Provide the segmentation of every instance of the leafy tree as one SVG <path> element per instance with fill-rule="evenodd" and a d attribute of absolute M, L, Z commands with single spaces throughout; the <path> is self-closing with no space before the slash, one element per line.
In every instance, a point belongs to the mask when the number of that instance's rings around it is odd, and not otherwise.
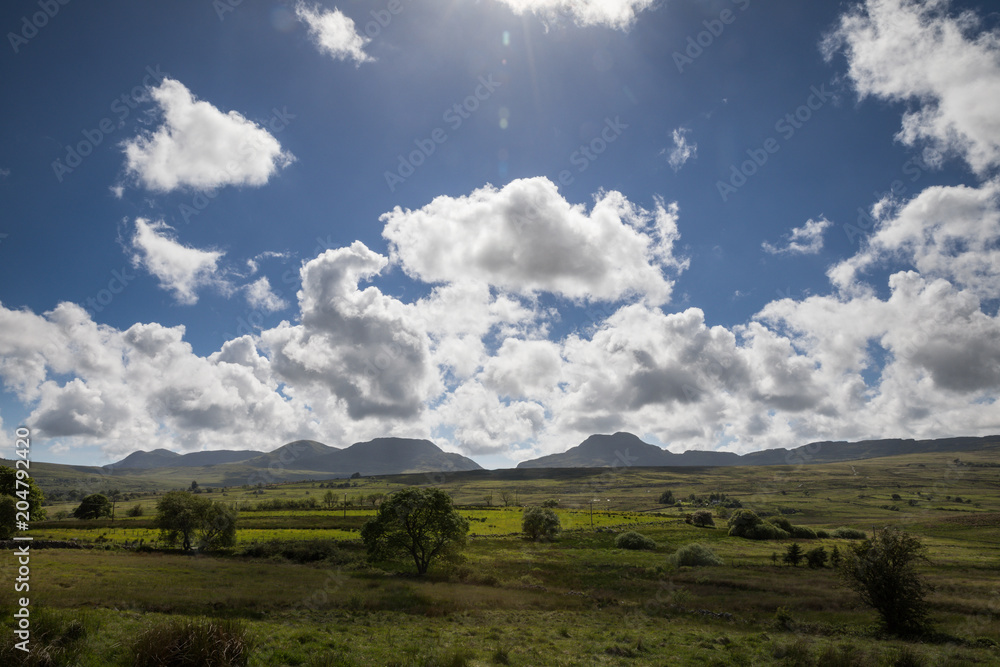
<path fill-rule="evenodd" d="M 20 481 L 22 485 L 18 487 L 18 469 L 0 465 L 0 511 L 0 539 L 7 539 L 13 535 L 16 519 L 17 503 L 21 501 L 29 502 L 29 513 L 32 521 L 43 520 L 46 516 L 46 511 L 42 506 L 44 496 L 40 488 L 31 477 L 24 475 Z M 4 498 L 9 497 L 9 501 Z"/>
<path fill-rule="evenodd" d="M 336 497 L 332 490 L 327 490 L 323 498 L 323 502 L 328 508 L 332 509 L 336 501 Z"/>
<path fill-rule="evenodd" d="M 711 511 L 707 510 L 698 510 L 692 515 L 691 520 L 692 525 L 700 527 L 714 527 L 714 520 Z"/>
<path fill-rule="evenodd" d="M 235 543 L 237 512 L 222 503 L 199 497 L 187 491 L 173 491 L 165 494 L 157 504 L 156 526 L 160 529 L 163 538 L 169 545 L 181 541 L 184 550 L 191 550 L 196 543 L 199 548 L 208 549 L 230 546 Z"/>
<path fill-rule="evenodd" d="M 829 557 L 823 546 L 821 546 L 810 550 L 805 553 L 807 564 L 810 568 L 824 568 L 827 562 Z"/>
<path fill-rule="evenodd" d="M 916 570 L 917 562 L 927 561 L 926 548 L 918 539 L 895 527 L 886 527 L 874 531 L 872 538 L 851 546 L 843 557 L 839 571 L 845 583 L 859 595 L 863 602 L 878 612 L 886 632 L 900 636 L 921 634 L 929 629 L 927 595 L 931 588 Z"/>
<path fill-rule="evenodd" d="M 561 524 L 558 516 L 551 508 L 529 507 L 524 510 L 522 521 L 522 530 L 530 540 L 546 539 L 551 540 L 558 536 L 561 530 Z"/>
<path fill-rule="evenodd" d="M 463 543 L 469 528 L 469 522 L 454 509 L 450 496 L 438 489 L 407 488 L 392 494 L 380 504 L 375 517 L 367 521 L 362 527 L 361 536 L 371 560 L 383 560 L 399 554 L 407 554 L 413 559 L 418 575 L 425 575 L 432 560 Z"/>
<path fill-rule="evenodd" d="M 783 557 L 784 562 L 793 566 L 797 566 L 804 558 L 804 554 L 801 546 L 797 543 L 792 543 L 786 547 L 786 551 Z"/>
<path fill-rule="evenodd" d="M 73 516 L 78 519 L 96 519 L 105 516 L 110 517 L 112 514 L 112 507 L 108 498 L 104 494 L 92 494 L 84 498 L 80 505 L 73 511 Z"/>
<path fill-rule="evenodd" d="M 127 511 L 127 516 L 132 517 L 140 517 L 144 515 L 144 510 L 141 504 L 138 503 L 133 506 Z"/>
<path fill-rule="evenodd" d="M 671 490 L 666 490 L 661 493 L 658 499 L 658 503 L 665 505 L 672 505 L 676 502 L 673 494 Z"/>

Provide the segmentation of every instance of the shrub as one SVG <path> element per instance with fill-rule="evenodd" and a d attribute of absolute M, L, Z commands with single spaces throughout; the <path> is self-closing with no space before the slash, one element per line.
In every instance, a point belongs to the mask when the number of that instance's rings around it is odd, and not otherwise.
<path fill-rule="evenodd" d="M 651 550 L 656 548 L 656 544 L 654 540 L 635 531 L 628 531 L 617 536 L 615 540 L 615 546 L 620 549 L 639 550 Z"/>
<path fill-rule="evenodd" d="M 834 538 L 843 539 L 865 539 L 868 535 L 863 531 L 845 527 L 841 527 L 834 530 L 832 534 Z"/>
<path fill-rule="evenodd" d="M 815 531 L 816 537 L 819 539 L 825 539 L 830 537 L 830 535 L 827 530 L 819 529 Z"/>
<path fill-rule="evenodd" d="M 532 540 L 544 539 L 548 540 L 556 538 L 561 530 L 560 518 L 551 508 L 530 507 L 523 510 L 522 529 L 528 538 Z"/>
<path fill-rule="evenodd" d="M 706 510 L 700 510 L 693 513 L 691 520 L 692 525 L 700 527 L 714 527 L 714 520 L 710 511 Z"/>
<path fill-rule="evenodd" d="M 158 667 L 166 665 L 211 665 L 221 667 L 242 667 L 248 664 L 253 645 L 249 632 L 240 622 L 231 620 L 185 619 L 158 624 L 144 631 L 133 644 L 131 664 L 137 667 Z"/>
<path fill-rule="evenodd" d="M 132 517 L 139 517 L 143 516 L 144 512 L 143 508 L 140 504 L 136 504 L 127 511 L 127 516 Z"/>
<path fill-rule="evenodd" d="M 771 519 L 770 522 L 774 526 L 791 534 L 793 530 L 793 527 L 789 519 L 788 519 L 783 516 Z"/>
<path fill-rule="evenodd" d="M 672 505 L 675 503 L 675 499 L 671 490 L 666 490 L 659 495 L 658 501 L 660 504 L 667 505 Z"/>
<path fill-rule="evenodd" d="M 792 526 L 792 530 L 789 531 L 792 537 L 798 539 L 817 539 L 817 533 L 813 529 L 806 526 Z"/>
<path fill-rule="evenodd" d="M 774 525 L 761 519 L 756 513 L 748 509 L 737 509 L 727 521 L 730 536 L 739 537 L 755 540 L 782 539 L 788 537 L 789 533 Z"/>
<path fill-rule="evenodd" d="M 812 568 L 820 568 L 825 567 L 829 556 L 823 547 L 817 547 L 806 552 L 805 556 L 809 567 Z"/>
<path fill-rule="evenodd" d="M 669 557 L 669 562 L 677 566 L 719 566 L 724 562 L 707 547 L 698 543 L 692 543 L 682 547 L 676 552 Z"/>
<path fill-rule="evenodd" d="M 559 505 L 558 501 L 554 499 L 548 499 L 542 502 L 542 507 L 549 508 L 554 508 Z"/>

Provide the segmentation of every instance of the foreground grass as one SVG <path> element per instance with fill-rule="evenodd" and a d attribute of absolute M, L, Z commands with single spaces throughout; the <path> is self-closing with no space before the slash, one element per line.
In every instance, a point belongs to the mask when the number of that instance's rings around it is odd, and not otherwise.
<path fill-rule="evenodd" d="M 602 611 L 535 611 L 485 610 L 415 618 L 411 614 L 389 611 L 333 611 L 277 614 L 240 622 L 253 646 L 248 664 L 256 666 L 308 665 L 367 666 L 507 665 L 540 666 L 645 665 L 844 665 L 873 666 L 904 665 L 951 666 L 995 663 L 997 655 L 992 649 L 955 643 L 919 644 L 879 639 L 859 631 L 847 636 L 789 630 L 779 626 L 749 627 L 737 621 L 707 619 L 700 614 L 682 612 L 660 616 L 614 609 Z M 180 618 L 166 615 L 101 609 L 92 611 L 48 612 L 50 626 L 61 622 L 64 629 L 74 622 L 85 629 L 71 649 L 70 663 L 84 666 L 133 665 L 133 647 L 146 632 L 176 624 Z"/>
<path fill-rule="evenodd" d="M 652 471 L 641 469 L 517 481 L 521 503 L 555 499 L 566 531 L 555 543 L 531 543 L 517 537 L 521 510 L 465 506 L 474 533 L 459 560 L 436 562 L 427 578 L 413 578 L 408 562 L 368 564 L 356 532 L 372 510 L 253 512 L 241 513 L 240 544 L 232 552 L 212 555 L 112 550 L 35 550 L 32 557 L 33 638 L 63 657 L 47 664 L 130 665 L 130 647 L 143 632 L 172 620 L 215 618 L 242 625 L 253 640 L 250 665 L 963 665 L 1000 664 L 1000 496 L 1000 469 L 958 466 L 951 457 L 929 456 L 811 467 Z M 927 543 L 931 564 L 922 571 L 935 588 L 930 601 L 937 634 L 920 642 L 891 641 L 876 634 L 875 617 L 838 583 L 834 570 L 776 566 L 772 559 L 792 541 L 756 542 L 727 537 L 721 516 L 717 528 L 694 528 L 682 518 L 718 491 L 739 498 L 744 505 L 820 529 L 898 524 Z M 120 541 L 151 530 L 148 517 L 110 522 L 52 521 L 38 524 L 33 533 Z M 674 568 L 667 557 L 694 541 L 705 545 L 724 561 L 720 567 Z M 652 551 L 624 551 L 613 548 L 616 534 L 635 529 L 657 541 Z M 442 484 L 460 500 L 480 497 L 492 482 L 459 478 Z M 268 489 L 264 498 L 316 494 L 309 482 Z M 320 536 L 326 546 L 317 562 L 296 563 L 295 546 L 307 554 Z M 805 548 L 847 549 L 849 541 L 829 538 L 801 542 Z M 685 499 L 681 507 L 663 508 L 654 501 L 664 487 Z M 239 555 L 249 543 L 281 541 L 251 558 Z M 13 580 L 14 562 L 7 553 L 0 563 L 0 576 Z M 603 501 L 591 531 L 589 504 Z M 345 538 L 331 543 L 327 534 Z"/>

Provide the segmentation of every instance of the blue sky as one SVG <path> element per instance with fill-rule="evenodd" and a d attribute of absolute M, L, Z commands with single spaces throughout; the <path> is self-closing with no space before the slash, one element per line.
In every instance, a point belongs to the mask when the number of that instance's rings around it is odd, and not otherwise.
<path fill-rule="evenodd" d="M 379 435 L 425 437 L 492 467 L 568 448 L 591 433 L 627 430 L 668 448 L 750 450 L 832 439 L 977 435 L 1000 432 L 1000 323 L 997 319 L 1000 60 L 997 13 L 985 2 L 874 0 L 859 4 L 714 0 L 466 0 L 320 3 L 112 2 L 97 6 L 43 1 L 6 3 L 0 15 L 6 37 L 0 69 L 7 94 L 0 131 L 0 416 L 5 444 L 18 424 L 33 428 L 36 459 L 100 465 L 137 449 L 273 448 L 301 436 L 340 446 Z"/>

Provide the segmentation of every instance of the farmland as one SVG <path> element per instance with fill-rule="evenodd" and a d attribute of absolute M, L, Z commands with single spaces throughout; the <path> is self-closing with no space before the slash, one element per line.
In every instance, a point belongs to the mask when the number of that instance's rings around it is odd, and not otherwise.
<path fill-rule="evenodd" d="M 115 521 L 54 518 L 75 508 L 73 501 L 47 506 L 50 519 L 32 526 L 34 539 L 72 540 L 88 548 L 34 550 L 31 591 L 38 632 L 48 626 L 50 639 L 75 626 L 80 637 L 66 644 L 66 664 L 129 664 L 130 647 L 143 632 L 176 617 L 236 620 L 254 641 L 251 665 L 793 665 L 990 664 L 1000 660 L 1000 468 L 992 467 L 995 451 L 929 454 L 814 466 L 741 468 L 484 471 L 355 479 L 348 482 L 299 481 L 281 485 L 214 487 L 209 496 L 240 508 L 236 546 L 219 552 L 186 554 L 162 544 L 153 523 L 157 498 L 171 485 L 132 485 L 134 477 L 113 481 L 140 494 L 117 504 Z M 833 537 L 805 540 L 750 541 L 726 535 L 724 497 L 750 509 L 831 534 L 834 529 L 898 525 L 927 545 L 929 560 L 920 570 L 934 587 L 930 598 L 935 634 L 910 642 L 879 635 L 874 612 L 861 606 L 831 568 L 789 567 L 775 558 L 793 541 L 807 548 L 848 549 L 852 541 Z M 470 540 L 456 557 L 435 561 L 426 577 L 414 577 L 407 561 L 367 562 L 358 529 L 376 510 L 355 500 L 415 485 L 442 488 L 470 521 Z M 553 502 L 564 531 L 555 542 L 528 542 L 519 535 L 522 507 Z M 668 560 L 680 547 L 696 542 L 708 546 L 725 564 L 717 567 L 675 567 Z M 615 537 L 625 530 L 637 530 L 657 543 L 651 552 L 615 549 Z M 258 503 L 316 500 L 316 509 L 258 510 Z M 698 508 L 715 514 L 715 528 L 693 527 L 683 519 Z M 353 504 L 328 507 L 323 500 L 328 489 Z M 670 507 L 659 503 L 659 494 L 668 488 L 681 503 Z M 15 566 L 7 556 L 1 568 L 8 581 Z M 125 515 L 138 504 L 143 516 Z"/>

